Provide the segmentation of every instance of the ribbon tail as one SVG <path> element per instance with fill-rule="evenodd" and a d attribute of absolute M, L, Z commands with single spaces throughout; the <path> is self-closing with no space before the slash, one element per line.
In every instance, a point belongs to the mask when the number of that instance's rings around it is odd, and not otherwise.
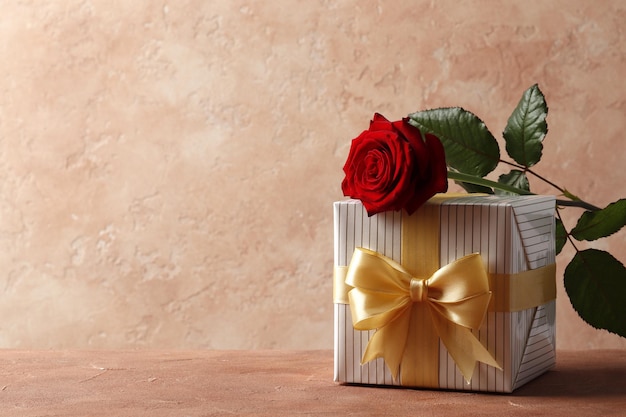
<path fill-rule="evenodd" d="M 433 311 L 433 321 L 438 334 L 460 371 L 466 381 L 470 383 L 477 361 L 478 361 L 494 367 L 501 370 L 502 369 L 495 359 L 468 328 L 450 322 Z"/>
<path fill-rule="evenodd" d="M 362 358 L 361 365 L 378 358 L 383 358 L 393 377 L 396 381 L 398 376 L 400 363 L 401 363 L 406 344 L 407 336 L 407 331 L 410 321 L 410 308 L 407 311 L 391 322 L 377 330 L 370 339 Z"/>

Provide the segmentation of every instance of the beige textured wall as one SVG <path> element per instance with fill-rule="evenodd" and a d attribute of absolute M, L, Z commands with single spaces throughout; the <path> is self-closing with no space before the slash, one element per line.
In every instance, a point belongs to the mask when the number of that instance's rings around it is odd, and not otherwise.
<path fill-rule="evenodd" d="M 0 25 L 0 347 L 39 348 L 332 348 L 332 201 L 340 198 L 341 170 L 351 139 L 364 128 L 375 110 L 395 119 L 419 109 L 460 104 L 480 115 L 495 133 L 500 132 L 523 90 L 538 81 L 550 105 L 548 138 L 539 171 L 600 206 L 624 196 L 626 73 L 626 4 L 621 0 L 590 2 L 585 0 L 512 2 L 448 0 L 389 2 L 367 0 L 271 1 L 67 1 L 3 2 Z M 626 347 L 624 340 L 581 323 L 560 288 L 557 337 L 560 348 Z M 626 232 L 600 244 L 626 263 Z M 535 183 L 537 191 L 554 192 Z"/>

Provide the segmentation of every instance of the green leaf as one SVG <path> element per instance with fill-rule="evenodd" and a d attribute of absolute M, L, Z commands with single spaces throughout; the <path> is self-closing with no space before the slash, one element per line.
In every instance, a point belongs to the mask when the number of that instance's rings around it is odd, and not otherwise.
<path fill-rule="evenodd" d="M 626 225 L 626 199 L 621 199 L 616 202 L 610 204 L 602 210 L 594 211 L 587 211 L 582 214 L 578 221 L 577 225 L 572 230 L 571 235 L 578 240 L 586 240 L 590 241 L 609 236 L 618 231 Z"/>
<path fill-rule="evenodd" d="M 566 291 L 574 308 L 583 320 L 596 328 L 605 329 L 626 338 L 626 304 L 624 300 L 626 296 L 626 267 L 609 253 L 601 250 L 593 249 L 587 249 L 576 254 L 564 271 L 564 282 Z"/>
<path fill-rule="evenodd" d="M 459 107 L 441 108 L 416 112 L 409 115 L 409 122 L 424 132 L 431 133 L 438 137 L 444 146 L 447 165 L 460 172 L 477 176 L 483 177 L 495 169 L 500 159 L 500 150 L 497 142 L 482 120 L 472 113 Z"/>
<path fill-rule="evenodd" d="M 536 164 L 541 159 L 543 147 L 542 142 L 548 130 L 546 120 L 548 109 L 544 97 L 537 84 L 525 91 L 517 106 L 511 115 L 505 128 L 503 134 L 506 144 L 506 151 L 517 163 L 526 167 L 530 167 Z"/>
<path fill-rule="evenodd" d="M 498 181 L 499 183 L 509 185 L 525 191 L 530 191 L 529 182 L 524 172 L 517 170 L 511 170 L 508 174 L 504 174 L 499 177 Z M 518 194 L 496 189 L 496 194 L 501 195 L 516 195 Z"/>
<path fill-rule="evenodd" d="M 557 216 L 556 221 L 556 229 L 555 238 L 556 254 L 558 255 L 562 250 L 567 241 L 567 232 L 561 220 Z"/>
<path fill-rule="evenodd" d="M 447 174 L 449 179 L 463 183 L 471 184 L 483 187 L 486 187 L 499 190 L 506 191 L 514 195 L 531 195 L 534 193 L 505 184 L 497 182 L 484 178 L 477 176 L 459 172 L 452 170 L 448 170 Z"/>
<path fill-rule="evenodd" d="M 471 193 L 494 194 L 494 190 L 492 188 L 480 185 L 465 182 L 455 181 L 455 183 L 461 186 L 466 192 Z"/>

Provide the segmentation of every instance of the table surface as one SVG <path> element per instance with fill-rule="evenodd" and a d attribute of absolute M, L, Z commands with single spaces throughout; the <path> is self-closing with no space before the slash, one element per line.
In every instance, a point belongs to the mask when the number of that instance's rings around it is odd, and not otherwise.
<path fill-rule="evenodd" d="M 0 350 L 0 416 L 194 416 L 241 415 L 271 416 L 316 415 L 336 416 L 340 415 L 499 416 L 626 416 L 626 350 L 558 351 L 556 368 L 510 394 L 496 394 L 339 385 L 333 381 L 333 351 L 162 351 L 144 350 L 122 351 L 34 351 Z"/>

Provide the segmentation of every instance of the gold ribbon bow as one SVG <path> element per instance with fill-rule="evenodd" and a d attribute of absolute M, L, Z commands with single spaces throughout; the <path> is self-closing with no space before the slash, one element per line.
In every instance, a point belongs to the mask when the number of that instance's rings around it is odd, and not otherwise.
<path fill-rule="evenodd" d="M 414 277 L 397 262 L 378 253 L 364 248 L 356 248 L 347 271 L 346 283 L 354 288 L 348 292 L 354 328 L 360 330 L 376 330 L 369 342 L 362 358 L 362 364 L 382 356 L 396 380 L 400 368 L 402 385 L 415 385 L 423 382 L 417 374 L 421 366 L 431 366 L 415 359 L 425 334 L 419 327 L 430 322 L 467 382 L 471 379 L 477 360 L 500 369 L 495 359 L 472 333 L 470 329 L 478 329 L 482 323 L 490 301 L 489 279 L 480 255 L 475 253 L 459 259 L 439 269 L 430 277 L 425 279 Z M 420 326 L 411 325 L 414 320 L 420 321 Z M 423 315 L 431 315 L 428 321 Z"/>

